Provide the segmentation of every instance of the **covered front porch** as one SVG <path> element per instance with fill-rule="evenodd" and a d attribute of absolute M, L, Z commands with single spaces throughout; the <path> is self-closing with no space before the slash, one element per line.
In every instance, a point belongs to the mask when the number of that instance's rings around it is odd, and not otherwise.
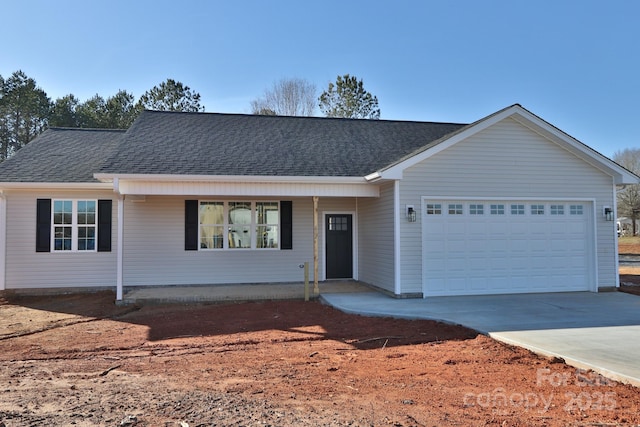
<path fill-rule="evenodd" d="M 254 177 L 241 179 L 237 182 L 219 177 L 186 177 L 115 176 L 111 177 L 97 176 L 101 180 L 110 181 L 118 195 L 116 204 L 117 244 L 117 301 L 127 304 L 137 300 L 162 301 L 166 298 L 171 301 L 197 302 L 300 298 L 304 297 L 304 288 L 281 284 L 294 283 L 303 278 L 299 266 L 308 265 L 312 286 L 329 279 L 363 280 L 378 286 L 375 279 L 382 280 L 393 289 L 394 255 L 378 250 L 380 236 L 394 247 L 394 220 L 379 224 L 379 209 L 371 209 L 369 205 L 381 201 L 380 188 L 363 178 L 325 178 L 323 182 L 277 180 L 265 183 Z M 359 277 L 361 260 L 370 265 L 371 277 Z M 360 205 L 365 207 L 363 233 L 359 232 Z M 375 267 L 383 266 L 385 272 L 378 274 Z M 184 290 L 194 284 L 207 286 L 195 286 L 188 293 Z M 269 239 L 263 241 L 259 236 L 268 235 Z M 386 206 L 382 211 L 387 215 L 390 210 Z M 242 240 L 236 234 L 244 233 Z"/>

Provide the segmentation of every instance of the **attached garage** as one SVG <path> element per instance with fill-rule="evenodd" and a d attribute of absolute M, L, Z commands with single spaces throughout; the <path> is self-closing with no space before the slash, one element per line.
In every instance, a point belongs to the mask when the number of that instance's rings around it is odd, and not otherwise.
<path fill-rule="evenodd" d="M 423 216 L 423 296 L 429 296 L 545 292 L 590 291 L 595 290 L 595 242 L 593 230 L 593 201 L 553 200 L 441 200 L 424 199 L 422 208 Z"/>

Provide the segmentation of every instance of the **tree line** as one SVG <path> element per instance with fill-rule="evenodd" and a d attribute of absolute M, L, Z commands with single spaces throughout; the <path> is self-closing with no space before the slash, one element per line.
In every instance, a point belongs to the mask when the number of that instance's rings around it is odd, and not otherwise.
<path fill-rule="evenodd" d="M 97 94 L 83 103 L 71 93 L 53 101 L 48 96 L 44 90 L 38 87 L 34 79 L 29 77 L 22 71 L 17 71 L 5 79 L 0 74 L 0 161 L 6 159 L 48 127 L 71 127 L 127 129 L 143 109 L 150 109 L 168 111 L 205 111 L 200 101 L 200 95 L 181 83 L 170 78 L 147 91 L 136 101 L 134 95 L 124 90 L 119 91 L 106 99 Z"/>
<path fill-rule="evenodd" d="M 48 127 L 66 127 L 128 129 L 143 109 L 166 111 L 201 112 L 205 111 L 200 94 L 178 81 L 168 79 L 147 91 L 136 101 L 134 95 L 124 90 L 119 90 L 115 95 L 105 98 L 98 94 L 82 102 L 71 93 L 52 101 L 36 82 L 20 70 L 5 78 L 0 75 L 0 162 L 6 159 Z M 277 82 L 261 96 L 251 101 L 251 109 L 254 114 L 299 116 L 313 116 L 317 106 L 326 117 L 380 119 L 380 111 L 377 98 L 364 89 L 363 82 L 355 77 L 345 74 L 329 84 L 326 90 L 319 95 L 314 84 L 299 78 L 283 79 Z"/>

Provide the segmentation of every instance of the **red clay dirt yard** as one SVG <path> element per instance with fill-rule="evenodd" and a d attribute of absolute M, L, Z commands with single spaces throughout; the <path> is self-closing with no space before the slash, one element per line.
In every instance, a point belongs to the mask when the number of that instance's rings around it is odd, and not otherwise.
<path fill-rule="evenodd" d="M 640 424 L 640 389 L 619 383 L 512 346 L 507 346 L 465 328 L 428 321 L 412 321 L 347 315 L 317 302 L 285 301 L 218 305 L 115 307 L 111 291 L 95 294 L 38 297 L 5 296 L 0 305 L 0 426 L 78 425 L 131 426 L 320 426 L 627 426 Z"/>

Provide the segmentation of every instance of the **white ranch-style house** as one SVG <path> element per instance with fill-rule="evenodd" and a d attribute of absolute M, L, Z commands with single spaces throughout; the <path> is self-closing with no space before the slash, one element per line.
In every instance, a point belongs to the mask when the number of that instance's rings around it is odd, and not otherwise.
<path fill-rule="evenodd" d="M 398 297 L 409 297 L 602 290 L 618 286 L 616 231 L 616 189 L 640 182 L 637 176 L 517 104 L 470 124 L 144 111 L 128 130 L 50 128 L 0 166 L 0 290 L 63 288 L 113 288 L 120 300 L 128 287 L 301 282 L 300 263 L 311 262 L 318 281 L 354 278 Z"/>

